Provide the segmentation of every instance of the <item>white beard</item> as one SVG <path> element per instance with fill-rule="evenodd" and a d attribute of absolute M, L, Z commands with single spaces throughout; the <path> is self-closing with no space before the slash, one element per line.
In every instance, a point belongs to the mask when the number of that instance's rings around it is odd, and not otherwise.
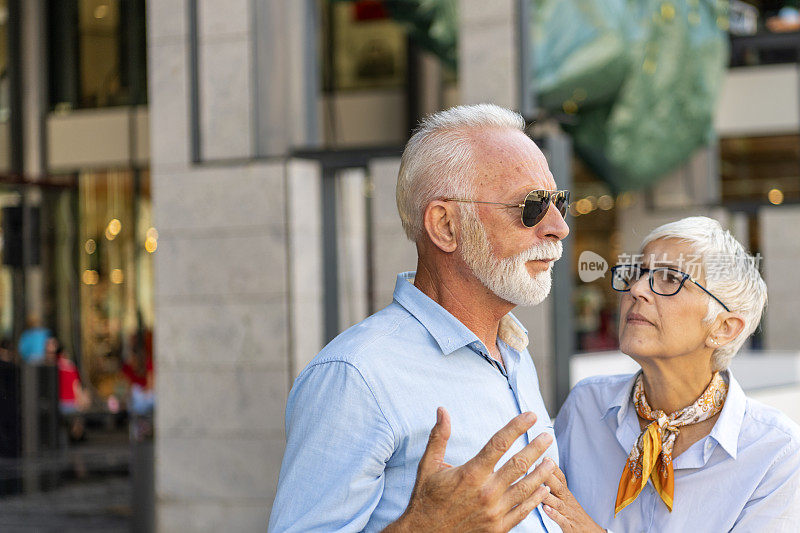
<path fill-rule="evenodd" d="M 544 241 L 510 258 L 498 259 L 493 253 L 484 228 L 476 213 L 464 209 L 462 213 L 463 227 L 461 248 L 461 255 L 475 276 L 493 293 L 504 300 L 518 306 L 533 306 L 543 302 L 550 292 L 552 263 L 543 271 L 531 276 L 526 267 L 528 261 L 546 259 L 559 259 L 562 254 L 562 242 Z"/>

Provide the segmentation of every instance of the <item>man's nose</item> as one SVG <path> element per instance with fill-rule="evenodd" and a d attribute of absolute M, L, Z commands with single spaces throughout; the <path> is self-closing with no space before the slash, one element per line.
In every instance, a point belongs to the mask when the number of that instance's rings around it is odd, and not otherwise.
<path fill-rule="evenodd" d="M 548 238 L 558 240 L 563 240 L 569 233 L 569 227 L 566 222 L 564 217 L 552 202 L 548 206 L 547 212 L 542 220 L 536 227 L 539 238 Z"/>

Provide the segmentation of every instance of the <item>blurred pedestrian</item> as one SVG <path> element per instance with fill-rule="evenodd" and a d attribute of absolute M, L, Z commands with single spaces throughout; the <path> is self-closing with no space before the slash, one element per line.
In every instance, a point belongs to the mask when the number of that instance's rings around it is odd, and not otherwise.
<path fill-rule="evenodd" d="M 12 348 L 12 342 L 7 338 L 2 338 L 0 341 L 0 364 L 16 364 L 16 358 Z"/>
<path fill-rule="evenodd" d="M 44 362 L 47 341 L 51 336 L 51 332 L 46 328 L 41 326 L 41 321 L 37 315 L 33 314 L 27 318 L 26 324 L 26 328 L 21 335 L 18 344 L 18 352 L 23 361 L 29 364 L 40 364 Z"/>
<path fill-rule="evenodd" d="M 144 415 L 153 412 L 155 398 L 153 388 L 153 371 L 152 356 L 148 353 L 145 354 L 134 354 L 122 365 L 122 372 L 129 384 L 129 402 L 128 407 L 132 414 L 137 415 Z"/>
<path fill-rule="evenodd" d="M 59 410 L 61 415 L 68 423 L 70 440 L 76 441 L 85 439 L 85 424 L 83 415 L 89 408 L 91 404 L 91 397 L 88 391 L 82 385 L 77 367 L 57 339 L 52 338 L 55 353 L 59 379 Z"/>

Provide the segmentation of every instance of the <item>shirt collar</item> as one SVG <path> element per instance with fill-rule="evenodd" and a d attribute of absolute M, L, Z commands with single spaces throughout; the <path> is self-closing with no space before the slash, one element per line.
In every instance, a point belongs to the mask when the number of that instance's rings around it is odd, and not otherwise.
<path fill-rule="evenodd" d="M 726 370 L 723 374 L 727 373 L 728 381 L 728 391 L 723 408 L 717 421 L 711 431 L 709 437 L 713 438 L 728 454 L 731 458 L 736 459 L 738 448 L 738 442 L 745 413 L 746 407 L 746 395 L 738 382 L 734 377 L 730 370 Z"/>
<path fill-rule="evenodd" d="M 738 440 L 746 408 L 746 397 L 743 390 L 730 370 L 726 370 L 728 381 L 728 391 L 723 408 L 717 421 L 709 434 L 734 460 L 737 456 L 738 446 Z M 628 409 L 632 408 L 632 390 L 639 372 L 636 372 L 625 384 L 611 401 L 601 419 L 607 418 L 616 408 L 618 425 L 621 425 L 627 413 Z"/>
<path fill-rule="evenodd" d="M 621 425 L 624 418 L 627 413 L 629 407 L 632 406 L 631 400 L 632 396 L 632 392 L 638 372 L 635 372 L 630 378 L 619 390 L 610 402 L 606 410 L 601 417 L 601 419 L 605 419 L 611 415 L 616 410 L 618 426 Z"/>
<path fill-rule="evenodd" d="M 414 270 L 398 274 L 393 297 L 395 301 L 403 307 L 422 324 L 436 341 L 444 356 L 474 342 L 480 342 L 476 335 L 444 308 L 413 285 L 415 274 Z M 528 344 L 527 330 L 510 312 L 501 319 L 498 331 L 498 337 L 512 349 L 520 352 L 526 348 Z"/>

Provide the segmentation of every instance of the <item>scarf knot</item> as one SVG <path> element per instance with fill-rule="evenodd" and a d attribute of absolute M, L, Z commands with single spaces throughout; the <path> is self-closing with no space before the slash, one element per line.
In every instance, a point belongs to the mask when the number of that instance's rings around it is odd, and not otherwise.
<path fill-rule="evenodd" d="M 672 452 L 676 438 L 680 432 L 680 427 L 697 423 L 709 419 L 721 411 L 727 394 L 727 383 L 719 372 L 715 372 L 708 386 L 701 396 L 691 405 L 670 414 L 660 410 L 653 410 L 647 402 L 644 391 L 643 376 L 641 371 L 636 378 L 633 390 L 632 401 L 639 416 L 651 422 L 640 435 L 628 457 L 624 467 L 618 490 L 615 507 L 615 515 L 636 499 L 650 478 L 655 489 L 670 511 L 672 511 L 674 491 L 674 475 L 672 461 Z"/>

